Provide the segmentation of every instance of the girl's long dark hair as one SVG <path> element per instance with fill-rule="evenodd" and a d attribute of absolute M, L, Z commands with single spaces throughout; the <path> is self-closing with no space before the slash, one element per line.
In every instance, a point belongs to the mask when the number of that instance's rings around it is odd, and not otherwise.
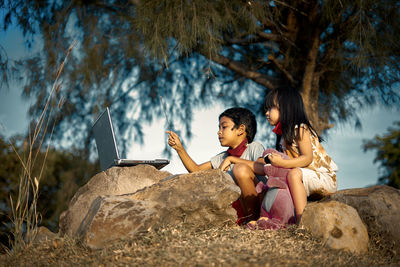
<path fill-rule="evenodd" d="M 280 114 L 280 119 L 282 130 L 282 135 L 281 137 L 278 135 L 276 146 L 278 151 L 281 138 L 283 138 L 285 142 L 287 148 L 290 148 L 294 140 L 299 140 L 300 136 L 300 125 L 303 124 L 307 125 L 310 130 L 311 134 L 319 138 L 320 142 L 322 140 L 311 125 L 305 111 L 303 100 L 298 90 L 288 86 L 284 86 L 272 90 L 266 95 L 264 109 L 265 107 L 265 111 L 269 110 L 273 107 L 279 108 Z M 297 129 L 295 129 L 295 125 L 299 125 Z"/>

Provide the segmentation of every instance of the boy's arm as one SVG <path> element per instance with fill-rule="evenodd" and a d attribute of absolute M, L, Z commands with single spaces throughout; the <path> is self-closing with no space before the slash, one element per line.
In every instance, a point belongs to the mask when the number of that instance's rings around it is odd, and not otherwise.
<path fill-rule="evenodd" d="M 241 163 L 246 164 L 255 174 L 260 175 L 264 175 L 264 168 L 263 168 L 265 164 L 264 159 L 261 157 L 256 160 L 258 161 L 252 161 L 233 156 L 229 156 L 224 159 L 224 160 L 219 167 L 222 171 L 227 171 L 230 165 L 230 164 L 234 164 Z"/>
<path fill-rule="evenodd" d="M 176 150 L 183 164 L 187 170 L 187 171 L 191 173 L 196 171 L 212 169 L 212 165 L 209 161 L 199 165 L 190 157 L 184 148 L 180 140 L 178 135 L 174 132 L 170 131 L 166 131 L 169 135 L 168 143 L 172 148 Z"/>

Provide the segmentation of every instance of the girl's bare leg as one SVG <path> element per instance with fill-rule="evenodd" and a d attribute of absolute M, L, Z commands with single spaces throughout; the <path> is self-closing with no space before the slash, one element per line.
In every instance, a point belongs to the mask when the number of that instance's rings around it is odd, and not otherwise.
<path fill-rule="evenodd" d="M 256 220 L 259 216 L 259 202 L 258 195 L 255 189 L 256 178 L 254 172 L 245 164 L 241 164 L 239 163 L 234 165 L 233 174 L 235 178 L 237 183 L 241 190 L 241 201 L 244 205 L 244 210 L 246 217 L 252 220 Z"/>
<path fill-rule="evenodd" d="M 302 180 L 302 173 L 300 169 L 296 168 L 291 170 L 290 171 L 288 175 L 288 182 L 290 190 L 293 200 L 296 212 L 296 222 L 299 223 L 303 212 L 305 207 L 307 203 L 307 196 Z"/>

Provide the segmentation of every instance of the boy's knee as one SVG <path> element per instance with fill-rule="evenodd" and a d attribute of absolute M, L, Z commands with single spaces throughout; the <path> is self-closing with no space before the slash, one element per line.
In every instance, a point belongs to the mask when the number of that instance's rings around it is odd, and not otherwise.
<path fill-rule="evenodd" d="M 238 163 L 239 164 L 235 164 L 233 168 L 233 174 L 237 179 L 243 177 L 248 177 L 253 176 L 251 170 L 246 164 Z"/>

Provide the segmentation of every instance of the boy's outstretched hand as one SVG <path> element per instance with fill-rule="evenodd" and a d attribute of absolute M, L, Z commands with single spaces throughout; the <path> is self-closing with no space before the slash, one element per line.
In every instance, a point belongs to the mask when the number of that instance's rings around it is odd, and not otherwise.
<path fill-rule="evenodd" d="M 179 137 L 175 132 L 171 131 L 167 131 L 165 132 L 169 134 L 168 143 L 173 149 L 178 150 L 182 149 L 183 147 Z"/>

